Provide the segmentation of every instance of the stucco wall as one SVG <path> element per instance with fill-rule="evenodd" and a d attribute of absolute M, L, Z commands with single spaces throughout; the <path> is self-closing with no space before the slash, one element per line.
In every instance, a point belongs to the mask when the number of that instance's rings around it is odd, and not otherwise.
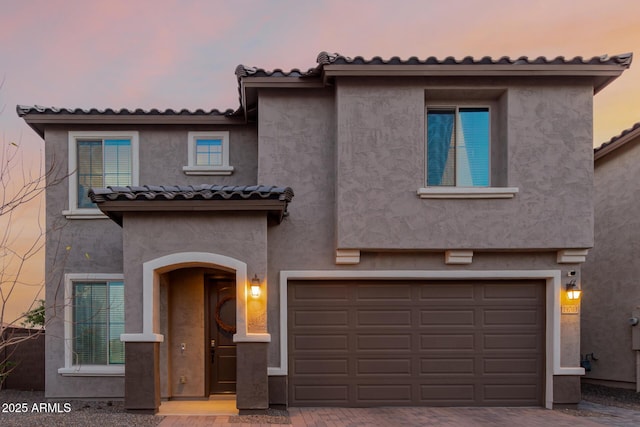
<path fill-rule="evenodd" d="M 102 377 L 62 377 L 57 370 L 65 366 L 64 355 L 64 310 L 65 304 L 64 273 L 100 273 L 117 274 L 122 273 L 122 230 L 110 220 L 72 221 L 66 220 L 61 212 L 68 208 L 68 184 L 65 178 L 60 184 L 46 188 L 46 214 L 47 234 L 45 255 L 46 275 L 46 294 L 47 306 L 54 306 L 47 310 L 47 333 L 45 337 L 45 369 L 46 397 L 58 397 L 62 398 L 87 396 L 114 397 L 122 397 L 124 392 L 123 377 L 110 378 Z M 45 133 L 45 144 L 47 167 L 55 164 L 57 178 L 65 177 L 68 173 L 67 153 L 68 143 L 68 131 L 55 127 Z"/>
<path fill-rule="evenodd" d="M 638 213 L 640 198 L 635 180 L 640 170 L 640 141 L 634 141 L 597 161 L 595 167 L 595 244 L 588 257 L 583 269 L 583 281 L 584 295 L 582 301 L 582 354 L 593 353 L 600 360 L 592 363 L 592 370 L 585 378 L 621 382 L 617 385 L 635 388 L 636 376 L 636 361 L 631 342 L 632 327 L 627 323 L 634 309 L 640 305 L 640 288 L 637 284 L 640 273 L 640 264 L 637 259 L 640 249 L 640 217 Z"/>
<path fill-rule="evenodd" d="M 248 276 L 255 274 L 263 278 L 267 270 L 267 260 L 266 239 L 267 221 L 265 213 L 226 213 L 181 212 L 177 213 L 127 213 L 124 218 L 125 237 L 124 242 L 124 255 L 127 262 L 124 267 L 125 281 L 128 285 L 125 289 L 125 315 L 127 320 L 126 333 L 142 333 L 142 286 L 143 276 L 142 263 L 167 255 L 185 252 L 204 252 L 227 256 L 246 263 Z M 254 319 L 250 317 L 247 320 L 253 332 L 258 332 L 266 326 L 256 324 L 267 319 Z"/>
<path fill-rule="evenodd" d="M 295 97 L 288 91 L 266 91 L 261 94 L 259 107 L 261 112 L 259 126 L 260 152 L 259 181 L 292 186 L 296 195 L 289 207 L 289 216 L 279 225 L 268 228 L 269 255 L 268 297 L 269 301 L 269 331 L 273 334 L 269 352 L 269 366 L 279 366 L 279 272 L 283 270 L 534 270 L 560 270 L 564 281 L 569 270 L 580 272 L 579 265 L 557 265 L 556 251 L 475 252 L 471 265 L 445 265 L 443 251 L 390 252 L 386 251 L 362 252 L 359 265 L 335 265 L 336 238 L 335 233 L 336 156 L 335 147 L 335 102 L 331 94 L 319 91 L 304 97 Z M 579 315 L 562 315 L 561 320 L 561 365 L 566 366 L 579 366 Z M 444 248 L 457 248 L 460 243 L 452 237 Z M 457 201 L 459 207 L 461 203 L 474 203 L 483 201 Z M 360 188 L 369 188 L 369 183 L 362 182 Z"/>
<path fill-rule="evenodd" d="M 420 200 L 415 192 L 424 182 L 424 128 L 425 82 L 420 80 L 381 82 L 344 80 L 334 90 L 265 90 L 260 92 L 258 127 L 231 128 L 231 163 L 237 170 L 229 177 L 192 177 L 184 175 L 187 130 L 204 130 L 197 127 L 140 127 L 140 182 L 154 184 L 202 183 L 267 184 L 293 187 L 296 195 L 282 224 L 268 227 L 265 214 L 167 213 L 126 213 L 124 219 L 125 239 L 120 228 L 109 220 L 67 221 L 59 215 L 66 207 L 67 185 L 52 188 L 47 197 L 47 221 L 68 224 L 48 244 L 47 269 L 59 265 L 64 272 L 125 273 L 127 334 L 142 332 L 142 262 L 180 252 L 207 252 L 228 256 L 247 263 L 249 276 L 265 277 L 268 297 L 268 331 L 273 334 L 269 350 L 269 366 L 279 365 L 279 273 L 283 270 L 466 270 L 555 270 L 579 270 L 578 266 L 558 266 L 555 249 L 592 246 L 591 165 L 591 88 L 586 86 L 492 86 L 493 100 L 499 119 L 494 131 L 497 135 L 492 161 L 507 167 L 491 175 L 495 182 L 521 189 L 513 200 Z M 71 388 L 87 396 L 122 395 L 122 378 L 99 379 L 63 378 L 54 371 L 63 364 L 61 338 L 48 338 L 48 395 L 65 397 Z M 562 317 L 562 366 L 576 366 L 579 360 L 579 315 Z M 47 150 L 54 152 L 66 172 L 67 129 L 55 128 L 47 134 Z M 445 265 L 443 249 L 474 249 L 473 263 L 467 266 Z M 364 248 L 359 265 L 335 265 L 335 248 Z M 63 249 L 70 245 L 69 259 L 62 265 L 50 252 L 58 243 Z M 254 332 L 265 331 L 264 316 L 247 319 Z M 47 298 L 53 299 L 55 295 L 54 275 L 49 273 Z M 62 322 L 52 323 L 53 336 L 62 337 Z M 180 377 L 167 372 L 165 384 Z M 170 350 L 160 357 L 174 361 Z"/>
<path fill-rule="evenodd" d="M 58 368 L 64 367 L 64 286 L 63 279 L 65 273 L 123 273 L 123 252 L 122 229 L 109 219 L 87 220 L 66 220 L 61 211 L 68 209 L 69 190 L 67 177 L 68 171 L 68 131 L 81 131 L 139 130 L 140 184 L 165 185 L 205 183 L 247 185 L 256 183 L 257 167 L 257 134 L 255 126 L 139 126 L 72 126 L 52 125 L 47 127 L 45 134 L 45 143 L 47 167 L 55 165 L 56 173 L 55 178 L 63 178 L 60 183 L 48 188 L 46 194 L 46 212 L 47 236 L 45 262 L 46 266 L 46 293 L 47 305 L 55 303 L 55 307 L 47 311 L 48 319 L 46 341 L 46 397 L 122 397 L 124 390 L 122 377 L 113 378 L 99 377 L 63 377 L 57 373 Z M 187 165 L 187 132 L 203 130 L 228 130 L 230 134 L 230 163 L 235 169 L 231 176 L 188 176 L 183 173 L 182 167 Z"/>
<path fill-rule="evenodd" d="M 389 81 L 345 79 L 338 81 L 336 88 L 337 219 L 336 238 L 338 248 L 383 249 L 440 249 L 456 247 L 462 249 L 532 249 L 586 247 L 592 246 L 591 166 L 592 112 L 592 88 L 588 86 L 505 86 L 506 97 L 497 108 L 507 110 L 495 112 L 502 118 L 506 115 L 505 135 L 507 155 L 507 186 L 518 187 L 520 191 L 512 200 L 422 200 L 415 193 L 425 185 L 425 83 L 418 80 Z M 459 91 L 473 88 L 472 83 L 456 81 Z M 493 89 L 501 88 L 493 82 Z"/>

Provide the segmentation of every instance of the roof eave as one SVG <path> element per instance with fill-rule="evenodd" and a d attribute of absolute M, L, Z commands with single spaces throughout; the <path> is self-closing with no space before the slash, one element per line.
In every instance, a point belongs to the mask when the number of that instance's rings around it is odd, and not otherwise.
<path fill-rule="evenodd" d="M 245 116 L 248 121 L 248 114 L 247 110 L 254 107 L 257 103 L 259 89 L 321 89 L 325 86 L 324 82 L 317 78 L 301 77 L 254 77 L 248 76 L 240 78 L 240 89 L 242 106 L 245 106 Z"/>
<path fill-rule="evenodd" d="M 27 114 L 22 117 L 28 125 L 42 137 L 44 138 L 44 125 L 59 124 L 73 124 L 86 125 L 90 124 L 111 125 L 137 125 L 152 124 L 175 125 L 183 124 L 190 125 L 241 125 L 247 123 L 240 117 L 231 117 L 224 115 L 137 115 L 133 114 L 129 115 L 123 114 L 106 115 L 98 113 L 74 114 L 48 114 L 35 113 L 31 114 Z"/>
<path fill-rule="evenodd" d="M 345 76 L 398 77 L 536 77 L 583 77 L 592 78 L 595 94 L 618 77 L 626 69 L 616 65 L 575 65 L 571 64 L 555 65 L 476 65 L 445 64 L 429 65 L 393 65 L 385 64 L 379 65 L 365 64 L 361 65 L 347 64 L 335 64 L 323 66 L 322 78 L 325 85 L 332 77 Z"/>
<path fill-rule="evenodd" d="M 279 224 L 286 214 L 288 203 L 286 200 L 271 199 L 257 200 L 195 200 L 117 200 L 111 201 L 107 200 L 97 203 L 98 208 L 105 214 L 115 222 L 122 227 L 123 223 L 123 217 L 126 212 L 225 212 L 252 211 L 266 212 L 270 219 L 274 220 Z"/>
<path fill-rule="evenodd" d="M 639 127 L 621 136 L 613 142 L 601 148 L 594 150 L 594 162 L 599 160 L 631 142 L 635 140 L 640 138 L 640 127 Z"/>

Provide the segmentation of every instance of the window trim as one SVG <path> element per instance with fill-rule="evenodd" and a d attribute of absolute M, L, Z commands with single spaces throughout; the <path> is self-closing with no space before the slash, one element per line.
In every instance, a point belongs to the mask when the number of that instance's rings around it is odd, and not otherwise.
<path fill-rule="evenodd" d="M 132 175 L 131 180 L 133 186 L 138 185 L 139 181 L 139 133 L 136 131 L 70 131 L 68 135 L 68 159 L 69 203 L 69 210 L 63 210 L 62 214 L 68 219 L 108 219 L 98 208 L 78 208 L 78 183 L 77 172 L 78 140 L 86 138 L 89 139 L 102 139 L 125 138 L 130 140 L 131 144 Z"/>
<path fill-rule="evenodd" d="M 235 168 L 229 164 L 229 131 L 193 131 L 188 133 L 188 165 L 183 167 L 183 172 L 187 175 L 231 175 Z M 211 166 L 197 165 L 196 158 L 196 148 L 197 140 L 206 138 L 213 139 L 222 139 L 222 166 Z"/>
<path fill-rule="evenodd" d="M 125 370 L 125 364 L 103 365 L 73 365 L 73 286 L 74 282 L 87 281 L 91 282 L 116 281 L 124 281 L 124 274 L 82 273 L 67 273 L 64 277 L 64 367 L 58 369 L 58 374 L 65 376 L 124 376 Z"/>

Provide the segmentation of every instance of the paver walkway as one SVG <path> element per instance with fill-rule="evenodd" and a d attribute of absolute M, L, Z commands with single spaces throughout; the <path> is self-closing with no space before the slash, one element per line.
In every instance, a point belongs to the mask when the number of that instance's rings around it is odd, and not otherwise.
<path fill-rule="evenodd" d="M 594 427 L 608 426 L 621 427 L 640 426 L 640 411 L 611 407 L 584 402 L 580 406 L 580 411 L 570 411 L 548 410 L 540 408 L 421 408 L 415 407 L 387 408 L 290 408 L 289 412 L 292 425 L 304 427 L 333 427 L 394 426 L 457 427 L 475 426 L 534 427 L 573 427 L 577 426 Z M 158 425 L 161 427 L 196 426 L 219 426 L 254 427 L 271 425 L 262 423 L 230 423 L 230 416 L 168 416 Z"/>

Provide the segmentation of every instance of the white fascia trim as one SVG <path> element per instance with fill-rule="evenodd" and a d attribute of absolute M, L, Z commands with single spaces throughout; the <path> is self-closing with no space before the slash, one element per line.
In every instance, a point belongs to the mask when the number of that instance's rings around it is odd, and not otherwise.
<path fill-rule="evenodd" d="M 124 375 L 124 365 L 73 365 L 73 283 L 77 281 L 109 281 L 124 280 L 124 274 L 77 273 L 66 273 L 64 277 L 64 367 L 58 369 L 58 373 L 64 375 L 92 376 L 109 375 L 118 375 L 111 372 L 120 369 Z"/>
<path fill-rule="evenodd" d="M 518 187 L 426 187 L 417 189 L 417 195 L 423 199 L 431 199 L 435 198 L 444 199 L 501 199 L 499 198 L 507 199 L 514 198 L 519 191 Z"/>
<path fill-rule="evenodd" d="M 227 256 L 218 254 L 201 252 L 183 252 L 163 256 L 143 263 L 143 314 L 142 335 L 146 337 L 164 337 L 160 332 L 160 301 L 159 280 L 160 274 L 179 268 L 185 268 L 203 266 L 221 267 L 235 271 L 236 281 L 236 325 L 237 331 L 233 338 L 235 342 L 270 342 L 270 334 L 249 334 L 247 327 L 247 264 L 241 261 Z"/>
<path fill-rule="evenodd" d="M 81 365 L 79 366 L 75 366 L 71 368 L 59 368 L 57 372 L 63 376 L 88 376 L 92 377 L 99 376 L 124 376 L 125 372 L 125 368 L 124 365 Z"/>
<path fill-rule="evenodd" d="M 91 138 L 100 139 L 121 137 L 130 139 L 131 143 L 132 179 L 132 185 L 139 185 L 139 135 L 138 131 L 68 131 L 68 166 L 69 198 L 69 209 L 61 213 L 68 219 L 99 219 L 108 218 L 98 209 L 77 208 L 77 187 L 78 183 L 77 178 L 77 140 L 83 138 Z"/>
<path fill-rule="evenodd" d="M 280 272 L 280 328 L 279 332 L 280 344 L 280 366 L 268 368 L 268 374 L 273 376 L 288 375 L 288 357 L 287 346 L 288 342 L 287 327 L 288 317 L 287 302 L 288 284 L 289 280 L 344 279 L 407 279 L 512 279 L 544 279 L 546 283 L 546 350 L 545 407 L 551 409 L 553 406 L 553 375 L 584 375 L 584 369 L 577 367 L 561 367 L 561 324 L 560 304 L 562 288 L 561 281 L 561 270 L 445 270 L 441 271 L 423 270 L 365 270 L 361 271 L 347 270 L 343 271 L 329 270 L 294 270 Z"/>

